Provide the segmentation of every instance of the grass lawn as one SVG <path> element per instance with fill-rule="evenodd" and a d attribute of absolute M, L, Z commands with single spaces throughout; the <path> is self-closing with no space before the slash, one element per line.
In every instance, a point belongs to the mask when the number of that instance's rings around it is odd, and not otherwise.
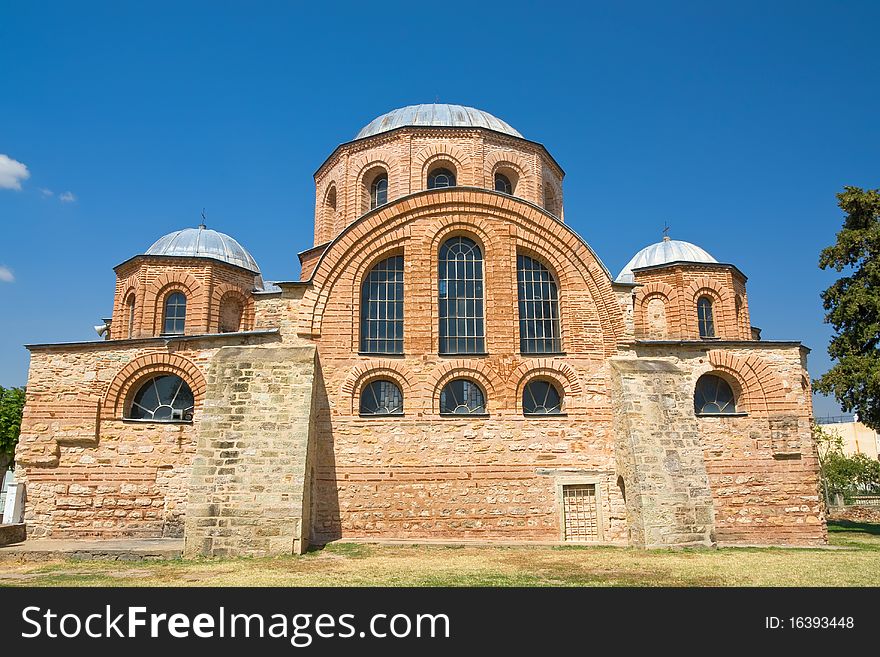
<path fill-rule="evenodd" d="M 880 586 L 880 525 L 829 522 L 830 543 L 842 549 L 739 548 L 649 551 L 609 547 L 462 547 L 384 546 L 338 542 L 302 556 L 253 559 L 210 559 L 191 561 L 122 562 L 65 560 L 56 562 L 24 563 L 0 562 L 0 586 L 512 586 Z"/>

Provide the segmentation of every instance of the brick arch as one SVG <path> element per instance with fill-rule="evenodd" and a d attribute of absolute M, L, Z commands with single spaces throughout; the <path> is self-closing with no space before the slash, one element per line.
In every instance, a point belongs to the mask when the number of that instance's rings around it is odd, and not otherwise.
<path fill-rule="evenodd" d="M 391 200 L 391 179 L 390 166 L 386 162 L 379 160 L 375 160 L 370 162 L 361 168 L 356 175 L 354 186 L 355 190 L 355 215 L 359 216 L 370 210 L 371 196 L 371 183 L 383 173 L 388 181 L 388 199 Z"/>
<path fill-rule="evenodd" d="M 617 340 L 624 335 L 623 314 L 612 289 L 610 275 L 588 245 L 567 226 L 535 205 L 524 200 L 482 189 L 457 187 L 419 192 L 397 200 L 358 219 L 333 240 L 320 257 L 312 274 L 312 284 L 303 297 L 297 330 L 301 334 L 317 338 L 321 337 L 324 314 L 335 285 L 353 285 L 354 277 L 364 259 L 391 246 L 407 243 L 415 226 L 436 236 L 445 230 L 477 230 L 489 235 L 502 231 L 512 242 L 531 245 L 557 267 L 557 276 L 576 283 L 578 298 L 578 322 L 592 328 L 577 339 L 588 341 L 591 349 L 598 342 L 603 355 L 613 355 L 617 350 Z M 515 258 L 514 249 L 506 250 L 496 257 L 507 259 Z M 413 250 L 423 251 L 434 244 L 412 243 Z M 504 265 L 514 267 L 515 262 Z"/>
<path fill-rule="evenodd" d="M 659 298 L 664 302 L 666 318 L 666 333 L 668 338 L 681 334 L 681 322 L 678 293 L 677 289 L 667 283 L 660 281 L 653 281 L 637 289 L 635 300 L 635 307 L 634 328 L 637 336 L 644 336 L 648 334 L 648 329 L 646 318 L 648 304 L 652 299 Z"/>
<path fill-rule="evenodd" d="M 583 386 L 577 373 L 571 365 L 563 361 L 551 359 L 539 359 L 521 363 L 511 374 L 508 379 L 518 413 L 522 411 L 522 395 L 524 388 L 529 380 L 545 378 L 554 381 L 559 387 L 564 399 L 564 404 L 567 409 L 578 403 L 574 399 L 583 393 Z"/>
<path fill-rule="evenodd" d="M 187 298 L 185 331 L 189 334 L 207 330 L 208 308 L 208 300 L 202 285 L 194 276 L 184 271 L 162 272 L 148 285 L 144 293 L 143 308 L 143 326 L 146 331 L 152 331 L 152 335 L 159 335 L 161 331 L 161 325 L 164 310 L 163 306 L 166 295 L 175 290 L 183 291 Z"/>
<path fill-rule="evenodd" d="M 399 362 L 388 359 L 383 359 L 359 365 L 353 368 L 342 384 L 340 389 L 343 397 L 349 399 L 351 403 L 350 411 L 351 415 L 358 415 L 359 409 L 360 393 L 367 384 L 378 379 L 390 379 L 397 383 L 403 394 L 404 413 L 414 404 L 413 397 L 413 387 L 410 382 L 412 378 L 411 373 Z"/>
<path fill-rule="evenodd" d="M 514 151 L 506 150 L 492 150 L 484 157 L 484 185 L 494 190 L 494 175 L 499 169 L 508 168 L 517 173 L 518 181 L 514 190 L 514 195 L 531 200 L 534 194 L 534 177 L 532 173 L 533 166 L 528 158 Z"/>
<path fill-rule="evenodd" d="M 796 405 L 787 400 L 784 385 L 771 369 L 770 365 L 756 355 L 740 358 L 727 351 L 715 349 L 708 352 L 708 359 L 711 367 L 737 379 L 740 383 L 748 412 L 760 415 L 765 415 L 775 412 L 796 412 Z"/>
<path fill-rule="evenodd" d="M 340 213 L 340 205 L 344 205 L 344 198 L 341 198 L 341 193 L 336 180 L 331 178 L 322 185 L 317 191 L 316 198 L 316 236 L 322 236 L 331 231 L 335 230 L 337 219 Z M 331 192 L 335 193 L 335 208 L 331 210 L 329 206 L 329 200 Z"/>
<path fill-rule="evenodd" d="M 474 185 L 483 181 L 476 181 L 472 159 L 468 153 L 458 145 L 446 143 L 435 143 L 425 147 L 412 157 L 411 172 L 413 176 L 418 175 L 418 180 L 411 180 L 411 190 L 422 190 L 427 188 L 427 174 L 432 165 L 441 160 L 447 160 L 455 166 L 456 182 L 457 186 Z"/>
<path fill-rule="evenodd" d="M 128 319 L 126 301 L 131 294 L 135 293 L 135 326 L 134 335 L 138 336 L 141 323 L 143 289 L 138 275 L 139 269 L 124 279 L 117 279 L 117 291 L 122 290 L 121 294 L 117 293 L 114 298 L 113 321 L 116 325 L 116 331 L 111 327 L 111 337 L 127 337 L 127 331 Z M 124 327 L 121 334 L 118 333 L 120 325 Z"/>
<path fill-rule="evenodd" d="M 699 334 L 697 322 L 697 302 L 700 297 L 707 296 L 713 299 L 713 319 L 715 323 L 717 337 L 731 338 L 735 339 L 739 337 L 737 329 L 736 311 L 733 292 L 729 289 L 719 285 L 708 277 L 697 277 L 680 294 L 683 315 L 679 325 L 684 336 L 699 338 Z"/>
<path fill-rule="evenodd" d="M 350 306 L 352 310 L 351 333 L 351 344 L 353 350 L 360 351 L 361 322 L 363 307 L 362 287 L 365 279 L 374 267 L 384 260 L 399 255 L 404 256 L 404 271 L 406 271 L 405 249 L 401 241 L 395 241 L 384 245 L 381 250 L 373 252 L 359 262 L 353 276 L 353 283 L 350 290 Z M 404 299 L 404 325 L 406 322 L 406 303 Z M 405 292 L 407 283 L 405 279 L 404 284 Z"/>
<path fill-rule="evenodd" d="M 101 404 L 101 419 L 121 419 L 127 402 L 139 383 L 149 376 L 164 373 L 176 375 L 186 381 L 193 393 L 196 408 L 201 407 L 206 389 L 206 382 L 204 376 L 198 366 L 190 360 L 178 355 L 157 352 L 140 356 L 123 366 L 113 379 Z"/>
<path fill-rule="evenodd" d="M 253 297 L 237 286 L 227 283 L 223 283 L 215 286 L 212 292 L 210 307 L 209 332 L 219 332 L 220 326 L 222 305 L 226 298 L 232 296 L 242 305 L 242 315 L 239 331 L 250 330 L 254 325 L 255 315 Z"/>
<path fill-rule="evenodd" d="M 431 407 L 423 410 L 427 413 L 439 413 L 440 394 L 444 386 L 453 379 L 462 378 L 470 379 L 478 383 L 485 391 L 487 411 L 504 409 L 505 393 L 505 384 L 496 372 L 484 362 L 461 359 L 456 360 L 445 362 L 435 370 L 431 382 L 423 382 L 416 392 L 420 400 L 430 400 Z"/>

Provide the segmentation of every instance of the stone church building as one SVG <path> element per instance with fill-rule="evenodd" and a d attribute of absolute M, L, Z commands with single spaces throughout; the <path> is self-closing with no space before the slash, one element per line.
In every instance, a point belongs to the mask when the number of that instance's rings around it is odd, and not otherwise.
<path fill-rule="evenodd" d="M 31 357 L 24 422 L 17 454 L 18 478 L 26 483 L 25 518 L 29 537 L 184 537 L 187 555 L 294 553 L 336 539 L 462 540 L 596 543 L 652 547 L 726 544 L 823 544 L 826 540 L 816 449 L 810 432 L 811 396 L 805 349 L 798 341 L 762 341 L 750 318 L 745 274 L 693 244 L 666 238 L 639 251 L 614 278 L 587 243 L 564 222 L 563 171 L 547 149 L 486 112 L 458 105 L 407 106 L 378 117 L 334 151 L 315 172 L 314 246 L 300 254 L 300 278 L 266 283 L 254 258 L 237 240 L 203 226 L 172 232 L 116 267 L 116 292 L 102 341 L 28 345 Z"/>

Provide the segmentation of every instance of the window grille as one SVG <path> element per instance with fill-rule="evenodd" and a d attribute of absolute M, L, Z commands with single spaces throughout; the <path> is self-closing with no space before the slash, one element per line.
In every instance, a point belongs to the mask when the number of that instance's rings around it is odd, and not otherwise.
<path fill-rule="evenodd" d="M 550 270 L 537 260 L 526 255 L 517 255 L 518 292 L 520 324 L 520 351 L 525 354 L 559 353 L 562 351 L 559 313 L 558 290 L 556 282 Z"/>
<path fill-rule="evenodd" d="M 715 336 L 713 313 L 713 305 L 711 300 L 707 297 L 701 297 L 697 303 L 699 330 L 699 334 L 701 338 L 710 338 Z"/>
<path fill-rule="evenodd" d="M 403 255 L 389 257 L 380 262 L 371 269 L 362 285 L 361 326 L 360 351 L 364 353 L 383 353 L 396 354 L 403 353 L 403 325 L 404 319 L 403 296 L 404 261 Z"/>
<path fill-rule="evenodd" d="M 474 241 L 466 237 L 457 236 L 446 241 L 441 247 L 439 257 L 439 331 L 440 341 L 439 350 L 441 354 L 476 354 L 485 352 L 483 258 L 480 248 Z"/>
<path fill-rule="evenodd" d="M 163 334 L 183 334 L 185 326 L 186 306 L 186 298 L 184 294 L 180 292 L 173 292 L 166 298 L 165 307 Z"/>

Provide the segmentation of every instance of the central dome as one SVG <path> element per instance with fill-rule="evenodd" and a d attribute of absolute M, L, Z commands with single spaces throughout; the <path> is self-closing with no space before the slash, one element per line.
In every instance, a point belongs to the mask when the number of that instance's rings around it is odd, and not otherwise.
<path fill-rule="evenodd" d="M 412 105 L 393 110 L 376 118 L 357 133 L 356 140 L 404 127 L 417 126 L 484 128 L 523 139 L 521 134 L 507 123 L 487 112 L 467 106 L 435 103 L 431 104 Z"/>

